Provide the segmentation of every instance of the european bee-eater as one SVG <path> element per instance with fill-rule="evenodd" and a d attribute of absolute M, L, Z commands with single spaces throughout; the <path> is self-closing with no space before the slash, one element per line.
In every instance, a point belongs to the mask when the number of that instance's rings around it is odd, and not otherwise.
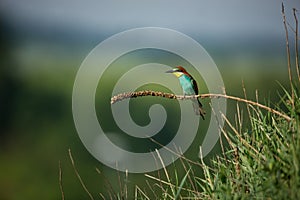
<path fill-rule="evenodd" d="M 198 95 L 198 87 L 196 82 L 194 79 L 183 67 L 179 66 L 174 68 L 171 70 L 165 72 L 167 73 L 171 73 L 175 75 L 179 80 L 181 86 L 183 90 L 183 94 L 186 95 Z M 197 115 L 201 115 L 204 121 L 204 116 L 205 112 L 202 108 L 202 105 L 199 99 L 192 99 L 194 110 L 196 114 Z"/>

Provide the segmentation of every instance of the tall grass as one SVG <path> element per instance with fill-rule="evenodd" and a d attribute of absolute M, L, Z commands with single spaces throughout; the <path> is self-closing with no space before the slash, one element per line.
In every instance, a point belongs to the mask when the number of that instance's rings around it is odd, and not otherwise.
<path fill-rule="evenodd" d="M 292 108 L 292 106 L 285 101 L 281 101 L 285 105 L 293 121 L 289 122 L 271 114 L 263 112 L 258 108 L 250 107 L 250 113 L 251 125 L 248 130 L 242 131 L 238 131 L 238 127 L 234 127 L 230 122 L 226 121 L 231 129 L 223 132 L 230 146 L 222 156 L 217 156 L 212 163 L 212 171 L 206 166 L 204 167 L 205 179 L 202 179 L 203 193 L 212 199 L 247 199 L 251 198 L 268 199 L 300 199 L 300 177 L 299 169 L 300 161 L 300 146 L 299 117 Z M 298 93 L 295 89 L 294 94 L 296 99 L 295 103 L 299 105 Z M 284 100 L 291 100 L 290 94 L 286 93 Z"/>
<path fill-rule="evenodd" d="M 167 169 L 164 170 L 165 175 L 165 179 L 147 174 L 144 176 L 157 182 L 144 191 L 136 190 L 136 199 L 151 199 L 151 197 L 146 195 L 151 190 L 158 190 L 162 194 L 158 199 L 300 199 L 300 173 L 299 169 L 300 165 L 300 126 L 299 121 L 300 111 L 299 90 L 293 88 L 294 92 L 294 101 L 296 109 L 291 105 L 292 97 L 288 91 L 284 89 L 284 94 L 280 103 L 275 107 L 280 111 L 291 117 L 291 122 L 279 116 L 261 109 L 261 108 L 248 105 L 248 114 L 250 118 L 250 124 L 248 128 L 240 127 L 240 123 L 233 124 L 224 116 L 226 124 L 222 131 L 222 136 L 228 142 L 222 154 L 214 158 L 206 164 L 201 157 L 201 150 L 200 153 L 199 164 L 181 161 L 186 172 L 182 178 L 178 178 L 177 174 L 175 169 L 175 179 L 171 182 Z M 236 118 L 237 122 L 241 121 L 240 109 L 237 103 Z M 199 177 L 195 176 L 195 170 L 203 170 L 204 177 Z"/>

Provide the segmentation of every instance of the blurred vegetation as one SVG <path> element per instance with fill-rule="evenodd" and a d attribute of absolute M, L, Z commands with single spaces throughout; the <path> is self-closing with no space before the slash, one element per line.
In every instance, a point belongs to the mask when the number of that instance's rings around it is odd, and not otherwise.
<path fill-rule="evenodd" d="M 132 174 L 128 176 L 104 166 L 91 156 L 83 146 L 78 136 L 73 123 L 71 103 L 72 89 L 76 73 L 82 61 L 89 51 L 99 42 L 99 38 L 81 42 L 70 33 L 64 33 L 64 38 L 41 35 L 37 37 L 29 31 L 20 30 L 0 20 L 0 39 L 1 64 L 0 73 L 0 132 L 1 136 L 0 145 L 1 174 L 0 183 L 0 199 L 57 199 L 61 196 L 59 188 L 58 175 L 58 164 L 61 160 L 64 192 L 67 199 L 88 199 L 73 170 L 68 154 L 68 148 L 72 149 L 73 154 L 79 173 L 83 178 L 90 192 L 95 196 L 99 196 L 100 192 L 104 194 L 116 194 L 120 190 L 119 179 L 126 180 L 129 195 L 134 195 L 135 186 L 139 184 L 142 189 L 148 185 L 143 174 Z M 277 91 L 282 91 L 278 80 L 284 87 L 288 85 L 287 74 L 285 68 L 284 41 L 277 38 L 265 40 L 254 38 L 249 41 L 239 41 L 233 38 L 227 43 L 215 43 L 211 40 L 199 37 L 197 39 L 208 51 L 218 66 L 224 80 L 227 93 L 237 96 L 243 96 L 242 79 L 247 89 L 248 98 L 255 99 L 255 89 L 259 89 L 259 100 L 263 102 L 279 102 L 282 95 L 278 95 Z M 174 179 L 187 171 L 179 160 L 167 168 Z M 194 143 L 185 156 L 191 159 L 198 159 L 199 143 Z M 236 103 L 228 101 L 228 119 L 235 119 Z M 271 178 L 276 179 L 277 170 L 275 162 L 271 170 L 272 174 Z M 212 153 L 205 159 L 209 160 L 216 152 L 220 152 L 220 148 L 216 147 Z M 259 115 L 264 119 L 272 120 L 272 116 Z M 195 176 L 201 176 L 202 171 L 194 171 Z M 100 99 L 97 104 L 108 104 Z M 283 48 L 274 48 L 274 42 Z M 279 176 L 288 176 L 290 175 L 279 172 Z M 252 116 L 248 122 L 252 123 L 254 119 Z M 101 174 L 97 173 L 95 166 L 100 170 Z M 160 172 L 149 174 L 156 176 Z M 111 186 L 106 183 L 109 179 Z M 241 105 L 241 110 L 246 108 Z M 243 116 L 247 118 L 247 112 Z"/>

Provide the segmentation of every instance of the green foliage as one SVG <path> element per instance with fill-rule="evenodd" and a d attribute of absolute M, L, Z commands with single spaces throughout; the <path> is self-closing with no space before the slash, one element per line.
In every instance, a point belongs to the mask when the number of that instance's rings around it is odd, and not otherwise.
<path fill-rule="evenodd" d="M 292 121 L 288 122 L 277 117 L 269 113 L 264 113 L 259 109 L 254 107 L 250 107 L 251 126 L 248 131 L 238 132 L 235 130 L 228 131 L 227 133 L 230 138 L 231 148 L 221 157 L 217 157 L 212 164 L 214 170 L 204 170 L 206 177 L 212 177 L 213 180 L 205 179 L 203 184 L 209 184 L 212 180 L 215 184 L 211 187 L 203 187 L 203 193 L 208 195 L 212 199 L 282 199 L 299 199 L 300 179 L 299 167 L 300 163 L 300 142 L 299 115 L 295 112 L 290 95 L 286 92 L 286 100 L 285 105 L 288 109 L 288 112 L 292 118 Z M 295 89 L 294 106 L 299 105 L 299 99 Z"/>

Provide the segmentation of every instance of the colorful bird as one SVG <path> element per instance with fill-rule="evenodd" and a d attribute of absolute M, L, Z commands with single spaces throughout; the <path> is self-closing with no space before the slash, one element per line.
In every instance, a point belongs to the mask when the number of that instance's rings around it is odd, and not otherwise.
<path fill-rule="evenodd" d="M 179 80 L 181 86 L 183 90 L 183 94 L 186 95 L 198 95 L 198 87 L 196 82 L 192 76 L 181 66 L 179 66 L 174 68 L 171 70 L 165 72 L 167 73 L 171 73 L 175 75 Z M 197 115 L 201 115 L 201 116 L 203 119 L 204 120 L 205 111 L 203 110 L 201 102 L 200 103 L 199 99 L 192 99 L 194 110 L 196 114 Z"/>

